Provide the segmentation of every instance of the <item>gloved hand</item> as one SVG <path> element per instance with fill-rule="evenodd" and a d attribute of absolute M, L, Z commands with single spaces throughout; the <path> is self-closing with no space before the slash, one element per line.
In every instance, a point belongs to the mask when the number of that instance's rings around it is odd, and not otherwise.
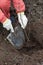
<path fill-rule="evenodd" d="M 11 20 L 10 19 L 6 19 L 4 23 L 3 22 L 3 27 L 7 29 L 7 30 L 11 30 L 11 32 L 14 32 L 13 25 L 12 27 Z"/>
<path fill-rule="evenodd" d="M 22 12 L 17 14 L 18 16 L 19 23 L 20 23 L 22 28 L 25 29 L 27 24 L 28 20 L 25 14 L 23 13 L 25 12 Z"/>

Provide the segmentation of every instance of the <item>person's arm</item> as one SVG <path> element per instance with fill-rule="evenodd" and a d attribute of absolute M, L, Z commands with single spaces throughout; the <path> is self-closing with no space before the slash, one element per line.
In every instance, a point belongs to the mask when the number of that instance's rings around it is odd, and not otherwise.
<path fill-rule="evenodd" d="M 4 14 L 0 8 L 0 22 L 4 25 L 2 26 L 8 30 L 11 30 L 11 32 L 14 32 L 13 27 L 11 23 L 11 20 L 7 18 Z"/>
<path fill-rule="evenodd" d="M 23 12 L 25 11 L 25 5 L 23 1 L 24 0 L 13 0 L 13 5 L 16 11 L 16 13 Z"/>
<path fill-rule="evenodd" d="M 4 22 L 7 18 L 4 14 L 0 8 L 0 22 L 3 23 L 4 23 Z"/>
<path fill-rule="evenodd" d="M 22 28 L 25 29 L 27 24 L 28 20 L 24 12 L 25 12 L 25 5 L 23 0 L 13 0 L 13 4 L 16 10 L 16 12 L 18 16 L 19 23 L 20 23 Z"/>

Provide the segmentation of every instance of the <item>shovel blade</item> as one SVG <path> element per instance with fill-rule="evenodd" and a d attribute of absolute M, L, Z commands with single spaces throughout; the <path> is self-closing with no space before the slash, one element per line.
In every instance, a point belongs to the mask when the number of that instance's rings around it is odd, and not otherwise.
<path fill-rule="evenodd" d="M 25 37 L 23 31 L 20 27 L 21 26 L 17 26 L 16 28 L 15 26 L 15 33 L 11 33 L 7 36 L 7 40 L 17 49 L 21 49 L 23 46 L 25 41 Z"/>

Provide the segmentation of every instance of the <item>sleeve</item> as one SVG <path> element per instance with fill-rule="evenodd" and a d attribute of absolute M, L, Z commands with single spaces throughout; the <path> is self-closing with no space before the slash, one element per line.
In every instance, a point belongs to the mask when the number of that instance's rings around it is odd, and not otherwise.
<path fill-rule="evenodd" d="M 0 8 L 0 22 L 3 23 L 7 18 L 4 14 Z"/>
<path fill-rule="evenodd" d="M 13 5 L 17 13 L 20 12 L 26 11 L 25 10 L 25 5 L 23 1 L 24 0 L 13 0 Z"/>

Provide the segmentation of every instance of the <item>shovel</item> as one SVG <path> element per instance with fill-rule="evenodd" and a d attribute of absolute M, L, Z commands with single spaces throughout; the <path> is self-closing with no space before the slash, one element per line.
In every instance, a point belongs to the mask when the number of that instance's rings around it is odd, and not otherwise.
<path fill-rule="evenodd" d="M 23 47 L 25 40 L 25 36 L 23 31 L 21 27 L 19 26 L 21 25 L 19 25 L 15 27 L 14 32 L 13 34 L 11 31 L 7 37 L 7 40 L 17 49 L 21 49 Z"/>

